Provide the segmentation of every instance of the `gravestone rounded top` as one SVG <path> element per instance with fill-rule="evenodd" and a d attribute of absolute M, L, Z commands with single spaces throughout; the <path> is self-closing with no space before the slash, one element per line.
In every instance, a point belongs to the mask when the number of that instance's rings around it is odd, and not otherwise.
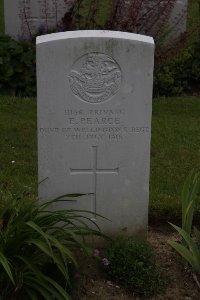
<path fill-rule="evenodd" d="M 154 44 L 154 42 L 153 38 L 148 36 L 137 34 L 125 32 L 116 31 L 102 30 L 79 30 L 75 31 L 71 31 L 55 33 L 39 36 L 37 37 L 36 42 L 37 44 L 54 41 L 65 39 L 84 38 L 118 38 L 122 40 L 132 40 L 145 43 Z"/>

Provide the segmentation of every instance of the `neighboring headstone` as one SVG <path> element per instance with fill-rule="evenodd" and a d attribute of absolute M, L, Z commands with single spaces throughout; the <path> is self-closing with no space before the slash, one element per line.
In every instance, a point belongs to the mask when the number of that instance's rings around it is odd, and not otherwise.
<path fill-rule="evenodd" d="M 163 16 L 167 15 L 167 23 L 164 25 L 167 25 L 171 31 L 167 37 L 171 39 L 178 37 L 187 30 L 187 16 L 188 0 L 175 0 L 174 7 L 170 8 L 169 1 L 164 0 L 160 2 L 160 10 L 158 10 L 158 12 L 157 16 L 158 20 L 156 24 L 155 23 L 156 32 L 158 28 L 156 28 L 158 26 L 160 26 L 159 21 L 160 14 L 164 13 L 163 14 Z M 152 4 L 153 5 L 154 5 L 159 1 L 155 0 L 152 0 L 148 2 Z M 167 8 L 168 4 L 169 6 L 167 10 Z"/>
<path fill-rule="evenodd" d="M 93 193 L 71 203 L 63 203 L 60 207 L 88 210 L 102 215 L 110 220 L 109 221 L 96 217 L 98 223 L 106 233 L 118 234 L 124 229 L 129 234 L 146 232 L 148 215 L 150 149 L 153 69 L 154 49 L 154 43 L 152 38 L 145 36 L 122 32 L 102 31 L 75 31 L 42 36 L 37 38 L 37 70 L 38 92 L 38 134 L 39 178 L 42 182 L 39 186 L 39 197 L 41 202 L 69 193 Z"/>
<path fill-rule="evenodd" d="M 134 28 L 141 34 L 153 36 L 157 40 L 162 35 L 164 29 L 166 35 L 166 28 L 169 33 L 166 38 L 170 39 L 178 37 L 186 31 L 187 13 L 188 0 L 145 0 L 141 1 L 125 0 L 118 0 L 118 9 L 116 9 L 116 17 L 114 23 L 114 27 L 118 30 L 123 32 L 125 27 L 126 30 L 131 32 Z M 134 9 L 136 12 L 138 9 L 138 14 L 134 13 Z"/>
<path fill-rule="evenodd" d="M 54 29 L 59 28 L 62 32 L 62 20 L 64 17 L 65 13 L 69 11 L 73 4 L 75 0 L 4 0 L 5 29 L 6 34 L 11 36 L 16 39 L 23 39 L 29 38 L 37 32 L 39 28 L 48 29 Z M 186 31 L 187 14 L 183 12 L 187 10 L 188 0 L 176 0 L 176 3 L 171 15 L 170 22 L 170 26 L 177 26 L 174 32 L 176 36 Z M 127 0 L 125 3 L 127 11 L 130 0 Z M 150 1 L 153 3 L 154 0 Z M 181 15 L 182 17 L 180 21 Z"/>
<path fill-rule="evenodd" d="M 67 11 L 69 10 L 74 0 L 4 0 L 5 29 L 5 33 L 17 39 L 23 39 L 29 38 L 33 35 L 42 27 L 44 31 L 48 29 L 48 30 L 53 29 L 55 30 L 58 26 L 62 29 L 62 19 Z"/>
<path fill-rule="evenodd" d="M 177 0 L 175 6 L 173 10 L 169 21 L 170 25 L 173 30 L 171 35 L 174 37 L 176 37 L 180 36 L 180 34 L 185 32 L 187 28 L 187 16 L 188 0 Z"/>

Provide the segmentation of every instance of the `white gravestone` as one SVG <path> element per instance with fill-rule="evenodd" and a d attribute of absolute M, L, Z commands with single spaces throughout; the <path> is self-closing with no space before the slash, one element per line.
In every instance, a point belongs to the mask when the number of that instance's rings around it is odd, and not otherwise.
<path fill-rule="evenodd" d="M 172 31 L 171 35 L 172 39 L 173 37 L 177 37 L 181 34 L 185 32 L 187 28 L 187 14 L 188 4 L 188 0 L 177 0 L 175 4 L 174 8 L 170 17 L 169 23 L 171 26 Z"/>
<path fill-rule="evenodd" d="M 45 30 L 56 29 L 59 24 L 62 28 L 62 19 L 71 6 L 74 0 L 4 0 L 5 29 L 5 33 L 17 39 L 25 38 L 29 38 L 35 34 L 42 24 L 44 26 Z"/>
<path fill-rule="evenodd" d="M 39 178 L 42 182 L 39 186 L 39 197 L 41 202 L 69 193 L 92 193 L 70 203 L 62 203 L 61 208 L 68 208 L 89 210 L 94 213 L 93 217 L 101 227 L 104 232 L 114 234 L 120 233 L 122 229 L 126 229 L 128 234 L 139 233 L 145 233 L 148 219 L 150 148 L 152 98 L 154 47 L 153 38 L 127 33 L 107 31 L 76 31 L 65 33 L 60 33 L 37 37 L 37 69 L 38 91 L 38 134 Z M 99 218 L 95 213 L 100 214 L 109 219 L 110 221 Z"/>

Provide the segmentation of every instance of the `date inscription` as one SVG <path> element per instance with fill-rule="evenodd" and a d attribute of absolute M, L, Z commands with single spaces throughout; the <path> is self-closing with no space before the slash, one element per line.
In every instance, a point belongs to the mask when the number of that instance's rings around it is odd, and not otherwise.
<path fill-rule="evenodd" d="M 94 140 L 98 141 L 103 140 L 109 140 L 122 141 L 127 135 L 140 134 L 148 134 L 150 130 L 148 126 L 139 125 L 126 125 L 126 115 L 125 110 L 121 109 L 117 110 L 85 110 L 65 109 L 63 116 L 63 127 L 41 127 L 39 130 L 41 134 L 45 135 L 54 134 L 58 134 L 69 140 Z"/>

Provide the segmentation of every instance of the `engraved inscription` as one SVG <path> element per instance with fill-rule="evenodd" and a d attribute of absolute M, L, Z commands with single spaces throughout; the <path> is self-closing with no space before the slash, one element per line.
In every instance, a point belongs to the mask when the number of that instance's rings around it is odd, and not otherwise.
<path fill-rule="evenodd" d="M 133 136 L 144 135 L 148 135 L 150 132 L 150 128 L 144 124 L 126 123 L 126 111 L 123 109 L 82 109 L 66 108 L 63 113 L 65 118 L 63 121 L 63 126 L 51 127 L 53 128 L 47 127 L 48 128 L 43 127 L 39 128 L 40 133 L 45 136 L 45 135 L 54 134 L 61 135 L 68 140 L 76 141 L 85 140 L 91 140 L 97 142 L 105 140 L 108 141 L 112 141 L 121 142 L 125 138 Z"/>
<path fill-rule="evenodd" d="M 116 61 L 112 58 L 105 54 L 99 53 L 90 53 L 85 55 L 80 58 L 75 62 L 71 71 L 69 75 L 69 80 L 72 92 L 75 96 L 81 100 L 91 103 L 95 104 L 104 102 L 112 98 L 120 89 L 122 76 L 120 68 Z"/>
<path fill-rule="evenodd" d="M 119 173 L 119 168 L 111 169 L 102 169 L 98 168 L 98 147 L 96 146 L 92 146 L 93 156 L 93 165 L 92 169 L 76 169 L 70 168 L 70 174 L 72 175 L 76 175 L 89 174 L 93 175 L 93 197 L 93 204 L 92 210 L 95 214 L 97 211 L 96 207 L 97 199 L 97 175 L 100 174 L 114 174 L 118 175 Z"/>

